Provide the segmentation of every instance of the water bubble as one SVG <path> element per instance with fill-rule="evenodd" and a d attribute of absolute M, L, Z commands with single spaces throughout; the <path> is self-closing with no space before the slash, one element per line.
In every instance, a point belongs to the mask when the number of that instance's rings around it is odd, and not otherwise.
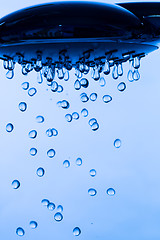
<path fill-rule="evenodd" d="M 78 80 L 76 80 L 74 84 L 75 91 L 76 90 L 80 90 L 81 86 L 80 81 Z"/>
<path fill-rule="evenodd" d="M 97 193 L 97 191 L 95 189 L 91 188 L 88 190 L 89 195 L 91 196 L 95 196 Z"/>
<path fill-rule="evenodd" d="M 89 82 L 86 78 L 82 78 L 80 81 L 81 86 L 85 88 L 87 88 L 89 86 Z"/>
<path fill-rule="evenodd" d="M 104 77 L 101 77 L 99 81 L 100 86 L 103 87 L 106 85 L 106 81 L 105 81 Z"/>
<path fill-rule="evenodd" d="M 19 227 L 16 229 L 16 234 L 19 236 L 24 236 L 25 232 L 23 228 Z"/>
<path fill-rule="evenodd" d="M 87 117 L 88 115 L 88 111 L 85 107 L 84 109 L 82 109 L 81 113 L 83 117 Z"/>
<path fill-rule="evenodd" d="M 12 123 L 8 123 L 6 126 L 6 131 L 8 132 L 12 132 L 14 128 L 14 127 Z"/>
<path fill-rule="evenodd" d="M 95 177 L 96 175 L 96 170 L 95 169 L 91 169 L 89 172 L 91 177 Z"/>
<path fill-rule="evenodd" d="M 59 222 L 63 219 L 63 215 L 59 212 L 58 212 L 54 215 L 54 219 L 58 222 Z"/>
<path fill-rule="evenodd" d="M 39 177 L 43 177 L 45 173 L 45 170 L 41 167 L 39 168 L 38 168 L 36 172 Z"/>
<path fill-rule="evenodd" d="M 37 90 L 34 88 L 30 88 L 28 91 L 28 95 L 32 97 L 33 96 L 37 93 Z"/>
<path fill-rule="evenodd" d="M 46 134 L 48 137 L 52 137 L 53 135 L 53 133 L 52 128 L 51 130 L 50 128 L 46 130 Z"/>
<path fill-rule="evenodd" d="M 67 114 L 66 113 L 65 118 L 67 121 L 67 122 L 71 122 L 72 120 L 72 115 L 71 114 Z"/>
<path fill-rule="evenodd" d="M 58 85 L 57 93 L 58 92 L 59 93 L 63 92 L 63 86 L 62 85 Z"/>
<path fill-rule="evenodd" d="M 86 93 L 82 93 L 81 95 L 80 93 L 80 98 L 82 102 L 86 102 L 90 99 L 89 98 Z"/>
<path fill-rule="evenodd" d="M 108 102 L 112 101 L 112 97 L 109 95 L 104 95 L 103 98 L 102 98 L 104 103 L 110 103 Z"/>
<path fill-rule="evenodd" d="M 99 128 L 99 124 L 96 122 L 95 122 L 91 125 L 91 129 L 94 131 L 98 130 Z"/>
<path fill-rule="evenodd" d="M 37 149 L 35 148 L 31 148 L 30 150 L 30 154 L 31 156 L 35 156 L 37 153 Z"/>
<path fill-rule="evenodd" d="M 81 158 L 77 158 L 76 160 L 76 164 L 77 166 L 81 166 L 82 164 L 82 159 Z"/>
<path fill-rule="evenodd" d="M 96 101 L 97 97 L 97 94 L 96 93 L 92 93 L 90 96 L 90 100 L 92 101 Z"/>
<path fill-rule="evenodd" d="M 20 102 L 19 105 L 19 110 L 23 112 L 26 111 L 27 107 L 27 104 L 24 102 Z"/>
<path fill-rule="evenodd" d="M 63 208 L 62 205 L 58 205 L 57 208 L 58 213 L 59 212 L 63 212 Z"/>
<path fill-rule="evenodd" d="M 64 109 L 68 109 L 70 106 L 69 102 L 65 100 L 61 101 L 61 107 Z"/>
<path fill-rule="evenodd" d="M 38 225 L 36 221 L 30 221 L 30 226 L 32 229 L 36 229 Z"/>
<path fill-rule="evenodd" d="M 54 157 L 56 153 L 54 149 L 51 149 L 47 151 L 47 154 L 49 158 L 53 158 Z"/>
<path fill-rule="evenodd" d="M 123 82 L 122 82 L 118 84 L 117 89 L 122 92 L 126 89 L 126 84 Z"/>
<path fill-rule="evenodd" d="M 39 123 L 43 123 L 44 121 L 44 117 L 39 115 L 39 116 L 36 117 L 36 122 Z"/>
<path fill-rule="evenodd" d="M 58 89 L 58 83 L 56 81 L 52 81 L 51 86 L 51 90 L 52 92 L 56 92 Z"/>
<path fill-rule="evenodd" d="M 48 199 L 44 199 L 41 201 L 42 205 L 47 207 L 49 204 L 49 200 Z"/>
<path fill-rule="evenodd" d="M 91 126 L 98 121 L 94 118 L 93 118 L 89 120 L 88 123 L 90 126 Z"/>
<path fill-rule="evenodd" d="M 120 139 L 116 139 L 114 142 L 114 146 L 117 148 L 120 148 L 121 146 L 121 140 Z"/>
<path fill-rule="evenodd" d="M 77 112 L 73 112 L 72 114 L 72 118 L 76 120 L 80 119 L 79 118 L 79 114 Z"/>
<path fill-rule="evenodd" d="M 18 180 L 14 180 L 12 183 L 13 190 L 14 189 L 18 189 L 20 186 L 20 182 Z"/>
<path fill-rule="evenodd" d="M 47 206 L 47 208 L 51 211 L 53 211 L 55 208 L 55 204 L 50 202 Z"/>
<path fill-rule="evenodd" d="M 79 236 L 81 233 L 81 231 L 79 227 L 75 227 L 73 230 L 73 234 L 76 236 Z"/>
<path fill-rule="evenodd" d="M 66 159 L 63 163 L 63 166 L 66 168 L 70 167 L 70 162 L 67 160 Z"/>
<path fill-rule="evenodd" d="M 28 137 L 32 139 L 36 138 L 37 134 L 37 131 L 35 130 L 31 130 L 28 135 L 30 136 Z"/>
<path fill-rule="evenodd" d="M 21 86 L 23 90 L 27 90 L 29 87 L 29 83 L 27 82 L 23 82 L 21 85 Z"/>
<path fill-rule="evenodd" d="M 110 189 L 106 189 L 108 190 L 106 191 L 109 196 L 111 196 L 115 195 L 115 190 L 112 188 L 108 188 Z"/>

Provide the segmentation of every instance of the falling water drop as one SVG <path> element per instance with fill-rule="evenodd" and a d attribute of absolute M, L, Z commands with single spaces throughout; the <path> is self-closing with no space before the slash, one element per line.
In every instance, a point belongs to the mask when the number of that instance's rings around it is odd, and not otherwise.
<path fill-rule="evenodd" d="M 63 92 L 63 86 L 62 85 L 58 85 L 57 93 L 58 92 L 59 93 Z"/>
<path fill-rule="evenodd" d="M 120 139 L 116 139 L 114 142 L 114 146 L 117 148 L 120 148 L 121 146 L 121 140 Z"/>
<path fill-rule="evenodd" d="M 108 188 L 110 189 L 106 189 L 108 190 L 106 191 L 109 196 L 111 196 L 115 195 L 115 190 L 112 188 Z"/>
<path fill-rule="evenodd" d="M 134 72 L 133 64 L 133 60 L 130 60 L 129 63 L 129 70 L 127 76 L 128 81 L 133 82 L 134 81 L 133 76 L 133 70 Z"/>
<path fill-rule="evenodd" d="M 16 229 L 16 234 L 19 236 L 24 236 L 25 232 L 23 228 L 19 227 Z"/>
<path fill-rule="evenodd" d="M 35 148 L 31 148 L 30 150 L 30 154 L 31 156 L 35 156 L 37 153 L 37 149 Z"/>
<path fill-rule="evenodd" d="M 66 168 L 70 167 L 70 162 L 67 160 L 66 159 L 63 163 L 63 166 Z"/>
<path fill-rule="evenodd" d="M 96 64 L 93 70 L 93 79 L 96 81 L 100 79 L 100 77 L 99 66 Z"/>
<path fill-rule="evenodd" d="M 47 207 L 49 203 L 49 200 L 47 199 L 43 199 L 41 202 L 43 206 Z"/>
<path fill-rule="evenodd" d="M 82 109 L 81 113 L 83 117 L 87 117 L 88 115 L 88 111 L 85 107 L 84 109 Z"/>
<path fill-rule="evenodd" d="M 45 172 L 45 170 L 41 167 L 39 168 L 38 168 L 36 172 L 37 174 L 37 176 L 42 177 L 44 176 Z"/>
<path fill-rule="evenodd" d="M 27 82 L 23 82 L 21 85 L 21 86 L 23 90 L 28 90 L 29 87 L 29 83 Z"/>
<path fill-rule="evenodd" d="M 65 100 L 61 101 L 61 107 L 64 109 L 68 109 L 70 106 L 69 102 Z"/>
<path fill-rule="evenodd" d="M 95 169 L 91 169 L 89 172 L 91 177 L 95 177 L 96 175 L 96 170 Z"/>
<path fill-rule="evenodd" d="M 91 101 L 96 101 L 97 97 L 97 93 L 93 93 L 89 95 L 91 96 L 89 97 Z"/>
<path fill-rule="evenodd" d="M 53 133 L 52 128 L 51 130 L 50 128 L 46 130 L 46 134 L 48 137 L 52 137 L 53 135 Z"/>
<path fill-rule="evenodd" d="M 126 88 L 126 84 L 123 82 L 122 82 L 118 84 L 117 89 L 121 92 L 123 92 Z"/>
<path fill-rule="evenodd" d="M 58 222 L 59 222 L 63 219 L 63 215 L 59 212 L 58 212 L 54 215 L 54 219 Z"/>
<path fill-rule="evenodd" d="M 72 115 L 72 119 L 78 120 L 79 118 L 79 114 L 77 112 L 73 112 Z"/>
<path fill-rule="evenodd" d="M 138 70 L 139 69 L 135 69 L 133 73 L 133 78 L 136 82 L 137 81 L 140 79 L 140 74 Z"/>
<path fill-rule="evenodd" d="M 56 81 L 52 81 L 51 86 L 51 90 L 52 92 L 56 92 L 58 89 L 58 83 Z"/>
<path fill-rule="evenodd" d="M 39 115 L 39 116 L 36 117 L 36 122 L 39 123 L 43 123 L 44 121 L 44 117 Z"/>
<path fill-rule="evenodd" d="M 88 191 L 88 192 L 90 196 L 94 196 L 98 193 L 97 192 L 94 188 L 90 188 Z"/>
<path fill-rule="evenodd" d="M 54 157 L 56 153 L 54 149 L 51 149 L 47 151 L 47 154 L 49 158 L 53 158 Z"/>
<path fill-rule="evenodd" d="M 76 164 L 77 166 L 81 166 L 82 164 L 82 159 L 81 158 L 77 158 L 76 160 Z"/>
<path fill-rule="evenodd" d="M 58 205 L 57 208 L 58 213 L 59 212 L 63 212 L 63 208 L 62 205 Z"/>
<path fill-rule="evenodd" d="M 87 88 L 89 86 L 89 82 L 86 78 L 82 78 L 80 81 L 80 85 L 84 88 Z"/>
<path fill-rule="evenodd" d="M 51 211 L 53 211 L 55 208 L 55 204 L 51 202 L 47 205 L 47 208 Z"/>
<path fill-rule="evenodd" d="M 82 93 L 81 95 L 80 93 L 80 98 L 82 102 L 86 102 L 90 99 L 89 98 L 86 93 Z"/>
<path fill-rule="evenodd" d="M 88 123 L 90 126 L 91 126 L 98 121 L 94 118 L 93 118 L 89 120 Z"/>
<path fill-rule="evenodd" d="M 23 112 L 26 111 L 27 107 L 27 104 L 24 102 L 20 102 L 19 105 L 19 110 Z"/>
<path fill-rule="evenodd" d="M 37 131 L 35 130 L 31 130 L 28 135 L 30 137 L 28 138 L 35 139 L 37 136 Z"/>
<path fill-rule="evenodd" d="M 12 79 L 14 76 L 14 71 L 12 70 L 8 70 L 6 74 L 6 78 L 8 79 Z"/>
<path fill-rule="evenodd" d="M 94 131 L 98 130 L 99 128 L 99 124 L 96 122 L 95 122 L 91 125 L 91 129 Z"/>
<path fill-rule="evenodd" d="M 20 182 L 18 180 L 14 180 L 13 182 L 12 180 L 12 185 L 13 189 L 18 189 L 20 186 Z"/>
<path fill-rule="evenodd" d="M 74 84 L 75 91 L 76 90 L 80 90 L 81 86 L 80 81 L 78 80 L 76 80 Z"/>
<path fill-rule="evenodd" d="M 58 130 L 54 128 L 52 128 L 52 130 L 53 136 L 57 136 L 58 134 Z"/>
<path fill-rule="evenodd" d="M 71 114 L 67 114 L 66 113 L 65 118 L 67 121 L 67 122 L 71 122 L 72 120 L 72 115 Z"/>
<path fill-rule="evenodd" d="M 103 98 L 102 98 L 104 103 L 108 103 L 112 101 L 112 97 L 109 95 L 104 95 Z"/>
<path fill-rule="evenodd" d="M 37 93 L 37 92 L 36 88 L 30 88 L 28 91 L 28 95 L 32 97 L 33 96 Z"/>
<path fill-rule="evenodd" d="M 102 87 L 104 87 L 106 85 L 106 81 L 105 81 L 104 77 L 101 77 L 99 81 L 99 85 Z"/>
<path fill-rule="evenodd" d="M 6 126 L 6 131 L 8 132 L 12 132 L 14 128 L 14 127 L 12 123 L 8 123 Z"/>
<path fill-rule="evenodd" d="M 114 64 L 113 71 L 112 70 L 112 75 L 113 79 L 116 79 L 114 80 L 118 79 L 118 65 L 116 64 Z"/>
<path fill-rule="evenodd" d="M 30 226 L 32 229 L 36 229 L 38 225 L 36 221 L 30 221 Z"/>
<path fill-rule="evenodd" d="M 117 69 L 118 73 L 118 76 L 122 76 L 123 74 L 123 68 L 122 63 L 119 63 L 118 66 L 118 71 Z"/>
<path fill-rule="evenodd" d="M 43 78 L 42 71 L 38 71 L 40 72 L 37 72 L 37 83 L 42 84 L 43 82 Z"/>
<path fill-rule="evenodd" d="M 75 227 L 73 230 L 73 231 L 74 236 L 79 236 L 81 233 L 81 231 L 79 227 Z"/>
<path fill-rule="evenodd" d="M 140 67 L 140 58 L 138 56 L 134 58 L 133 62 L 133 66 L 136 70 L 137 69 Z"/>
<path fill-rule="evenodd" d="M 103 73 L 106 75 L 108 75 L 110 72 L 110 65 L 108 60 L 106 59 L 103 69 Z"/>

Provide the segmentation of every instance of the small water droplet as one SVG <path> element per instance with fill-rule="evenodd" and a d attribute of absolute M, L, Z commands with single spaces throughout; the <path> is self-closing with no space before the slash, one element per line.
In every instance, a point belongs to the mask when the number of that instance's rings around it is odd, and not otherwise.
<path fill-rule="evenodd" d="M 80 98 L 82 102 L 86 102 L 90 99 L 89 98 L 86 93 L 82 93 L 81 95 L 80 93 Z"/>
<path fill-rule="evenodd" d="M 79 227 L 75 227 L 73 230 L 73 234 L 76 236 L 79 236 L 81 233 L 81 231 Z"/>
<path fill-rule="evenodd" d="M 106 189 L 108 190 L 106 191 L 109 196 L 111 196 L 115 195 L 115 190 L 112 188 L 108 188 L 110 189 Z"/>
<path fill-rule="evenodd" d="M 88 111 L 85 107 L 84 109 L 82 109 L 81 113 L 83 117 L 87 117 L 88 115 Z"/>
<path fill-rule="evenodd" d="M 58 212 L 54 215 L 54 219 L 58 222 L 59 222 L 63 219 L 63 215 L 59 212 Z"/>
<path fill-rule="evenodd" d="M 90 188 L 88 191 L 88 192 L 90 196 L 94 196 L 98 193 L 97 192 L 94 188 Z"/>
<path fill-rule="evenodd" d="M 96 122 L 95 122 L 91 125 L 91 129 L 94 131 L 98 130 L 99 128 L 99 124 Z"/>
<path fill-rule="evenodd" d="M 71 114 L 67 114 L 66 113 L 65 118 L 67 121 L 67 122 L 71 122 L 72 120 L 72 115 Z"/>
<path fill-rule="evenodd" d="M 37 83 L 42 84 L 43 82 L 43 75 L 41 69 L 38 73 L 37 71 Z"/>
<path fill-rule="evenodd" d="M 37 93 L 37 92 L 36 88 L 30 88 L 28 91 L 28 95 L 32 97 L 33 96 Z"/>
<path fill-rule="evenodd" d="M 48 137 L 52 137 L 53 135 L 53 133 L 52 128 L 51 130 L 50 128 L 46 130 L 46 134 Z"/>
<path fill-rule="evenodd" d="M 90 126 L 91 126 L 98 121 L 94 118 L 93 118 L 89 120 L 88 123 Z"/>
<path fill-rule="evenodd" d="M 30 154 L 31 156 L 35 156 L 37 153 L 37 149 L 35 148 L 31 148 L 30 150 Z"/>
<path fill-rule="evenodd" d="M 18 180 L 14 180 L 12 183 L 13 190 L 14 189 L 18 189 L 20 186 L 20 182 Z"/>
<path fill-rule="evenodd" d="M 67 160 L 66 159 L 63 163 L 63 166 L 66 168 L 70 167 L 70 162 Z"/>
<path fill-rule="evenodd" d="M 126 88 L 126 84 L 123 82 L 122 82 L 118 84 L 117 89 L 121 92 L 123 92 Z"/>
<path fill-rule="evenodd" d="M 54 157 L 56 153 L 54 149 L 51 149 L 47 151 L 47 154 L 49 158 L 53 158 Z"/>
<path fill-rule="evenodd" d="M 104 77 L 101 77 L 99 81 L 99 85 L 102 87 L 104 87 L 106 85 L 106 81 L 105 81 Z"/>
<path fill-rule="evenodd" d="M 140 60 L 139 56 L 138 56 L 134 58 L 133 62 L 133 66 L 136 70 L 137 69 L 140 67 Z"/>
<path fill-rule="evenodd" d="M 6 126 L 6 131 L 8 132 L 12 132 L 14 128 L 14 127 L 12 123 L 8 123 Z"/>
<path fill-rule="evenodd" d="M 25 232 L 23 228 L 19 227 L 16 229 L 16 234 L 19 236 L 24 236 Z"/>
<path fill-rule="evenodd" d="M 116 64 L 114 64 L 112 75 L 113 79 L 116 79 L 114 80 L 118 79 L 118 65 Z"/>
<path fill-rule="evenodd" d="M 76 90 L 80 90 L 81 86 L 80 81 L 78 80 L 76 80 L 74 84 L 75 91 Z"/>
<path fill-rule="evenodd" d="M 8 79 L 12 79 L 14 76 L 14 70 L 8 70 L 6 74 L 6 78 Z"/>
<path fill-rule="evenodd" d="M 64 109 L 68 109 L 70 106 L 69 102 L 65 100 L 61 101 L 61 107 Z"/>
<path fill-rule="evenodd" d="M 62 205 L 58 205 L 57 208 L 58 213 L 59 212 L 63 212 L 63 208 Z"/>
<path fill-rule="evenodd" d="M 41 202 L 43 206 L 47 207 L 49 203 L 49 200 L 47 199 L 43 199 Z"/>
<path fill-rule="evenodd" d="M 139 69 L 135 69 L 133 73 L 133 78 L 136 82 L 137 81 L 140 79 L 140 74 L 138 70 Z"/>
<path fill-rule="evenodd" d="M 104 95 L 103 98 L 102 98 L 104 103 L 108 103 L 112 101 L 112 97 L 109 95 Z"/>
<path fill-rule="evenodd" d="M 44 176 L 45 172 L 45 170 L 41 167 L 39 168 L 38 168 L 36 172 L 37 174 L 37 176 L 42 177 Z"/>
<path fill-rule="evenodd" d="M 95 169 L 91 169 L 90 172 L 89 172 L 91 177 L 95 177 L 96 175 L 96 170 Z"/>
<path fill-rule="evenodd" d="M 53 211 L 55 208 L 55 204 L 51 202 L 50 202 L 47 207 L 50 211 Z"/>
<path fill-rule="evenodd" d="M 96 93 L 92 93 L 90 96 L 90 100 L 92 101 L 96 101 L 97 97 L 97 94 Z"/>
<path fill-rule="evenodd" d="M 39 115 L 39 116 L 36 117 L 36 122 L 39 123 L 43 123 L 44 121 L 44 117 Z"/>
<path fill-rule="evenodd" d="M 128 81 L 133 82 L 134 81 L 133 77 L 133 73 L 132 70 L 129 70 L 127 76 Z"/>
<path fill-rule="evenodd" d="M 108 75 L 110 72 L 110 65 L 108 59 L 106 59 L 103 69 L 103 73 L 106 75 Z"/>
<path fill-rule="evenodd" d="M 72 119 L 78 120 L 79 118 L 79 114 L 77 112 L 73 112 L 72 115 Z"/>
<path fill-rule="evenodd" d="M 57 136 L 58 134 L 58 130 L 54 128 L 52 128 L 52 130 L 53 136 Z"/>
<path fill-rule="evenodd" d="M 84 88 L 87 88 L 89 86 L 89 82 L 86 78 L 82 78 L 80 81 L 80 85 Z"/>
<path fill-rule="evenodd" d="M 35 130 L 31 130 L 28 135 L 29 135 L 29 138 L 33 139 L 37 137 L 37 131 Z"/>
<path fill-rule="evenodd" d="M 30 226 L 32 229 L 36 229 L 38 225 L 36 221 L 30 221 Z"/>
<path fill-rule="evenodd" d="M 120 139 L 116 139 L 114 142 L 114 146 L 117 148 L 120 148 L 121 146 L 121 140 Z"/>
<path fill-rule="evenodd" d="M 52 81 L 51 86 L 51 90 L 52 92 L 56 92 L 58 89 L 58 83 L 56 81 Z"/>
<path fill-rule="evenodd" d="M 23 112 L 26 111 L 27 107 L 27 104 L 24 102 L 20 102 L 19 105 L 19 110 Z"/>
<path fill-rule="evenodd" d="M 82 159 L 81 158 L 77 158 L 76 160 L 76 164 L 77 166 L 81 166 L 82 164 Z"/>
<path fill-rule="evenodd" d="M 58 92 L 59 93 L 63 92 L 63 86 L 62 85 L 58 85 L 57 93 Z"/>
<path fill-rule="evenodd" d="M 23 82 L 21 85 L 21 86 L 23 90 L 27 90 L 29 87 L 29 83 L 27 82 Z"/>

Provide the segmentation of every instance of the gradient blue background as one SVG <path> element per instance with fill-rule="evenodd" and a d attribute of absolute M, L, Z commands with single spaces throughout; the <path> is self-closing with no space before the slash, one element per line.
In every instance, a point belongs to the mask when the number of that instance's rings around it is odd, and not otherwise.
<path fill-rule="evenodd" d="M 160 52 L 156 51 L 142 60 L 140 69 L 141 79 L 132 83 L 128 82 L 127 77 L 128 63 L 124 69 L 124 76 L 115 81 L 110 76 L 106 78 L 107 85 L 102 89 L 95 81 L 91 80 L 90 88 L 86 90 L 87 94 L 97 91 L 98 97 L 97 101 L 84 104 L 79 100 L 79 93 L 74 90 L 73 84 L 76 78 L 73 74 L 70 81 L 62 83 L 66 90 L 61 94 L 54 94 L 49 91 L 45 81 L 40 86 L 36 80 L 36 73 L 31 73 L 26 77 L 21 75 L 20 67 L 16 67 L 14 80 L 5 79 L 5 71 L 0 63 L 0 150 L 1 154 L 0 161 L 0 184 L 1 188 L 0 207 L 0 239 L 7 240 L 15 240 L 20 238 L 15 233 L 17 227 L 23 227 L 26 233 L 21 239 L 32 240 L 52 239 L 61 240 L 71 240 L 76 238 L 72 231 L 74 227 L 79 226 L 82 232 L 78 238 L 82 240 L 107 240 L 160 240 L 160 234 L 160 147 L 160 79 L 159 72 Z M 31 0 L 7 0 L 1 2 L 0 17 L 18 9 L 49 1 Z M 58 223 L 52 218 L 56 210 L 52 212 L 41 206 L 41 201 L 45 197 L 57 205 L 62 204 L 64 208 L 63 214 L 64 218 L 62 222 Z M 70 123 L 66 122 L 64 115 L 75 111 L 80 112 L 84 106 L 88 109 L 89 115 L 87 119 L 82 117 L 78 120 Z M 37 94 L 31 98 L 21 87 L 21 83 L 27 81 L 37 89 Z M 87 121 L 92 117 L 96 117 L 101 128 L 95 132 L 91 131 Z M 68 99 L 71 104 L 70 110 L 58 109 L 56 102 L 63 99 Z M 48 138 L 44 132 L 51 127 L 55 127 L 59 132 L 58 137 Z M 119 92 L 116 87 L 120 81 L 126 82 L 128 88 L 123 92 Z M 103 94 L 110 94 L 114 100 L 107 105 L 102 102 Z M 18 104 L 24 100 L 28 106 L 27 111 L 23 113 L 18 109 Z M 46 151 L 53 147 L 56 151 L 56 156 L 52 159 L 47 158 Z M 33 140 L 28 138 L 28 132 L 35 128 L 38 132 L 37 138 Z M 46 174 L 41 178 L 37 177 L 36 172 L 37 167 L 44 167 Z M 18 190 L 12 189 L 11 182 L 15 179 L 19 179 L 21 185 Z M 105 193 L 108 187 L 113 187 L 116 191 L 116 196 L 110 197 Z M 5 127 L 8 122 L 12 122 L 15 130 L 11 133 L 6 132 Z M 113 143 L 116 138 L 120 138 L 122 142 L 121 148 L 115 150 Z M 34 157 L 30 157 L 29 150 L 32 146 L 38 148 L 38 154 Z M 35 119 L 37 115 L 43 115 L 46 121 L 42 124 L 38 124 Z M 39 228 L 32 230 L 29 225 L 30 220 L 36 220 Z M 91 186 L 98 191 L 95 197 L 89 196 L 88 190 Z M 76 157 L 82 157 L 83 165 L 78 167 L 75 163 Z M 65 169 L 62 164 L 65 159 L 69 160 L 71 164 L 70 168 Z M 96 168 L 97 174 L 93 179 L 89 174 L 91 168 Z M 114 3 L 112 0 L 107 2 Z"/>

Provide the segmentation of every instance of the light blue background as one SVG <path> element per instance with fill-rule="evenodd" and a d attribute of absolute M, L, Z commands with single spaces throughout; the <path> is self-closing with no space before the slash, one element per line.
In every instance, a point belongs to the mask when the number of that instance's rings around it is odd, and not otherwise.
<path fill-rule="evenodd" d="M 111 240 L 160 240 L 160 161 L 159 151 L 160 133 L 160 87 L 159 66 L 160 53 L 157 51 L 142 59 L 140 71 L 141 79 L 137 82 L 130 83 L 127 79 L 128 64 L 126 63 L 124 70 L 124 76 L 116 81 L 110 77 L 106 78 L 107 85 L 102 89 L 97 83 L 90 79 L 91 83 L 87 93 L 97 92 L 98 98 L 96 102 L 81 103 L 79 99 L 79 93 L 74 90 L 73 84 L 76 78 L 73 74 L 69 82 L 62 81 L 66 91 L 61 94 L 52 94 L 47 88 L 45 81 L 40 86 L 36 81 L 36 73 L 31 73 L 26 77 L 20 74 L 20 67 L 16 67 L 14 80 L 5 79 L 5 73 L 1 62 L 0 69 L 1 74 L 0 85 L 0 149 L 1 153 L 0 164 L 1 173 L 0 178 L 1 193 L 0 202 L 0 239 L 7 240 L 15 240 L 20 238 L 15 233 L 17 227 L 23 227 L 26 233 L 22 238 L 28 240 L 54 239 L 59 240 L 71 240 L 77 238 L 72 234 L 73 227 L 80 226 L 82 233 L 78 238 L 82 240 L 102 240 L 106 239 Z M 36 4 L 48 2 L 49 1 L 21 0 L 6 0 L 1 3 L 0 13 L 1 17 L 13 11 Z M 45 197 L 57 205 L 62 204 L 64 208 L 63 214 L 64 218 L 62 222 L 58 223 L 54 221 L 53 216 L 56 211 L 52 212 L 41 206 L 41 201 Z M 79 114 L 83 107 L 88 108 L 89 114 L 87 120 L 81 116 L 79 120 L 68 123 L 63 116 L 76 110 Z M 31 86 L 37 87 L 37 94 L 31 98 L 21 87 L 21 83 L 28 80 Z M 95 132 L 91 131 L 87 121 L 92 117 L 96 117 L 100 126 L 99 130 Z M 71 104 L 70 110 L 64 110 L 57 107 L 56 102 L 63 99 L 68 99 Z M 48 138 L 44 132 L 51 127 L 55 127 L 59 132 L 58 137 Z M 28 106 L 27 111 L 23 113 L 18 110 L 18 103 L 24 100 Z M 52 159 L 47 158 L 46 151 L 53 147 L 56 151 L 56 156 Z M 110 94 L 114 100 L 108 104 L 102 102 L 103 94 Z M 37 138 L 33 140 L 28 138 L 28 132 L 35 128 L 38 132 Z M 41 178 L 37 177 L 36 172 L 37 167 L 44 167 L 46 174 Z M 11 184 L 14 179 L 19 179 L 21 185 L 18 190 L 13 190 Z M 127 85 L 125 92 L 118 92 L 117 86 L 123 80 Z M 105 193 L 108 187 L 113 187 L 116 191 L 116 196 L 110 197 Z M 11 133 L 6 132 L 5 127 L 8 122 L 12 122 L 15 130 Z M 122 145 L 120 149 L 115 149 L 113 143 L 116 138 L 122 139 Z M 30 147 L 37 147 L 39 153 L 34 157 L 30 156 L 29 151 Z M 88 195 L 88 190 L 91 186 L 97 190 L 97 194 L 94 198 Z M 34 118 L 38 115 L 44 115 L 45 123 L 38 124 Z M 38 221 L 38 229 L 32 230 L 29 225 L 30 220 Z M 71 164 L 70 168 L 65 169 L 62 164 L 65 159 L 69 160 Z M 81 157 L 83 161 L 82 167 L 75 164 L 76 157 Z M 89 174 L 91 168 L 96 168 L 97 174 L 93 179 Z"/>

